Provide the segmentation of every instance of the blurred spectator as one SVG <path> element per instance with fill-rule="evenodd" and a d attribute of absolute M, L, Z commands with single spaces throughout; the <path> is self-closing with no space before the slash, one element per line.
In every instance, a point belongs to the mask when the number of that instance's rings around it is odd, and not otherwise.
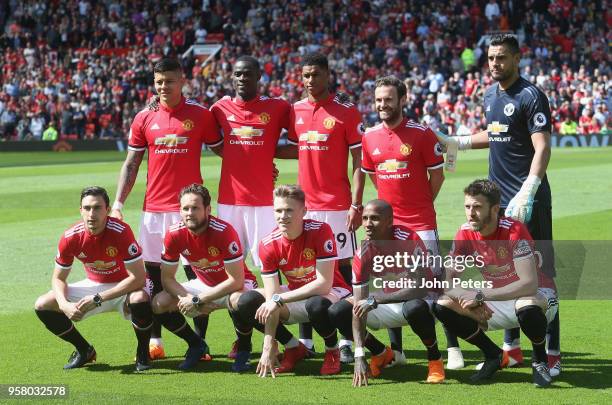
<path fill-rule="evenodd" d="M 56 141 L 58 138 L 58 132 L 53 121 L 50 121 L 48 126 L 45 130 L 42 135 L 42 140 L 45 141 Z"/>
<path fill-rule="evenodd" d="M 6 13 L 0 15 L 0 126 L 2 139 L 28 139 L 34 136 L 31 123 L 39 114 L 59 124 L 60 136 L 75 135 L 80 139 L 127 137 L 131 120 L 154 93 L 149 72 L 154 61 L 165 55 L 182 55 L 191 44 L 217 38 L 224 43 L 221 52 L 205 67 L 190 56 L 184 60 L 187 81 L 183 92 L 206 106 L 231 93 L 231 65 L 240 54 L 251 54 L 261 61 L 263 72 L 260 93 L 295 101 L 302 97 L 299 62 L 304 53 L 319 50 L 328 55 L 333 72 L 333 90 L 348 93 L 370 126 L 378 119 L 373 107 L 373 80 L 389 73 L 405 79 L 410 91 L 405 112 L 410 119 L 435 124 L 454 134 L 480 130 L 485 123 L 481 104 L 484 90 L 491 82 L 486 67 L 486 45 L 479 40 L 488 32 L 512 29 L 520 39 L 524 58 L 521 64 L 521 75 L 538 84 L 549 97 L 557 131 L 568 113 L 582 118 L 586 109 L 591 108 L 590 122 L 579 123 L 579 131 L 607 130 L 610 110 L 610 13 L 605 1 L 576 2 L 566 1 L 457 0 L 442 2 L 426 2 L 415 0 L 363 1 L 246 1 L 224 0 L 197 2 L 182 0 L 162 3 L 146 2 L 73 0 L 45 2 L 28 0 L 4 2 Z"/>
<path fill-rule="evenodd" d="M 578 133 L 578 125 L 576 121 L 572 119 L 571 115 L 567 114 L 564 121 L 563 122 L 560 127 L 559 132 L 562 135 L 574 135 Z"/>

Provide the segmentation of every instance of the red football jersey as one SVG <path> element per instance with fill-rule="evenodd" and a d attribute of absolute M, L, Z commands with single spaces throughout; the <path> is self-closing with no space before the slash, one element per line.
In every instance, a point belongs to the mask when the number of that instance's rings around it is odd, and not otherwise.
<path fill-rule="evenodd" d="M 339 287 L 350 289 L 341 276 L 337 264 L 337 254 L 335 240 L 331 228 L 327 223 L 306 219 L 304 222 L 302 235 L 293 240 L 286 239 L 277 228 L 259 243 L 259 254 L 262 264 L 261 277 L 277 276 L 279 270 L 284 274 L 287 280 L 289 289 L 293 290 L 301 287 L 316 279 L 316 262 L 335 260 L 333 287 Z"/>
<path fill-rule="evenodd" d="M 164 238 L 164 249 L 161 259 L 163 263 L 172 265 L 179 263 L 180 254 L 188 260 L 197 277 L 208 286 L 214 286 L 229 278 L 224 268 L 225 264 L 241 260 L 243 255 L 240 239 L 231 224 L 210 215 L 207 229 L 199 235 L 193 233 L 181 222 L 170 226 Z M 244 264 L 244 271 L 245 279 L 256 281 L 255 277 Z"/>
<path fill-rule="evenodd" d="M 480 269 L 484 280 L 491 281 L 494 288 L 499 288 L 519 280 L 514 265 L 514 261 L 535 256 L 536 267 L 539 288 L 555 288 L 554 281 L 541 271 L 541 261 L 535 249 L 535 243 L 524 224 L 509 217 L 501 217 L 498 221 L 497 229 L 492 235 L 485 237 L 477 231 L 473 231 L 467 223 L 463 225 L 457 233 L 450 254 L 454 256 L 479 256 L 484 262 L 484 267 Z"/>
<path fill-rule="evenodd" d="M 282 129 L 287 129 L 289 125 L 290 104 L 284 100 L 259 96 L 252 100 L 245 102 L 236 98 L 225 96 L 210 108 L 223 132 L 224 138 L 223 156 L 219 189 L 218 202 L 222 204 L 253 206 L 272 206 L 274 182 L 272 176 L 274 155 Z"/>
<path fill-rule="evenodd" d="M 71 269 L 75 257 L 83 263 L 87 278 L 100 283 L 114 283 L 125 279 L 128 275 L 125 265 L 141 259 L 141 249 L 137 242 L 129 225 L 117 219 L 108 217 L 105 229 L 98 235 L 91 235 L 83 222 L 79 222 L 67 230 L 61 238 L 59 244 L 55 262 L 57 268 L 65 270 Z"/>
<path fill-rule="evenodd" d="M 348 210 L 351 203 L 351 188 L 347 172 L 349 149 L 360 147 L 363 131 L 363 127 L 360 113 L 352 103 L 341 103 L 331 94 L 329 98 L 319 103 L 314 103 L 304 99 L 294 104 L 291 110 L 291 121 L 288 136 L 288 142 L 298 145 L 299 154 L 298 171 L 298 181 L 306 195 L 306 204 L 308 209 L 315 210 Z"/>
<path fill-rule="evenodd" d="M 441 147 L 434 133 L 428 128 L 406 119 L 394 129 L 389 129 L 382 123 L 367 130 L 363 138 L 362 153 L 362 171 L 366 173 L 375 173 L 377 181 L 378 197 L 392 204 L 394 214 L 394 223 L 404 225 L 415 230 L 432 230 L 437 228 L 436 217 L 428 175 L 428 170 L 442 167 L 444 163 Z"/>
<path fill-rule="evenodd" d="M 136 115 L 131 126 L 128 144 L 128 149 L 136 151 L 143 151 L 148 148 L 147 188 L 144 203 L 143 210 L 150 212 L 170 212 L 179 210 L 178 194 L 183 187 L 193 183 L 203 184 L 200 168 L 200 160 L 202 145 L 215 146 L 222 142 L 215 119 L 209 110 L 194 101 L 182 98 L 181 102 L 172 110 L 160 104 L 158 111 L 144 109 Z"/>
<path fill-rule="evenodd" d="M 386 268 L 382 271 L 377 271 L 373 267 L 370 269 L 363 269 L 363 263 L 370 263 L 365 267 L 370 267 L 373 263 L 373 257 L 378 255 L 387 256 L 394 256 L 400 247 L 397 243 L 393 245 L 389 244 L 385 245 L 385 241 L 372 241 L 375 243 L 366 244 L 366 252 L 360 248 L 357 253 L 353 258 L 352 269 L 352 282 L 353 286 L 360 286 L 367 285 L 372 277 L 379 277 L 383 279 L 391 273 L 395 279 L 409 276 L 410 268 Z M 427 250 L 423 242 L 415 231 L 401 225 L 393 225 L 393 240 L 408 242 L 400 246 L 413 257 L 423 256 Z M 429 266 L 419 266 L 426 268 L 425 276 L 427 280 L 433 280 L 433 274 Z M 385 288 L 384 292 L 397 291 L 398 289 Z"/>

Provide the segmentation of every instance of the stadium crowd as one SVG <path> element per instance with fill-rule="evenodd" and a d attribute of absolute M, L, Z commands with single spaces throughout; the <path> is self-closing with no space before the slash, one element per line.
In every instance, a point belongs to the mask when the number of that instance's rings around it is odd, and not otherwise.
<path fill-rule="evenodd" d="M 460 135 L 486 128 L 482 100 L 485 88 L 492 83 L 486 69 L 485 43 L 479 40 L 488 32 L 514 31 L 523 45 L 522 75 L 534 82 L 548 94 L 557 133 L 608 133 L 610 125 L 610 77 L 609 50 L 612 16 L 606 1 L 537 0 L 357 1 L 208 0 L 200 1 L 176 0 L 164 3 L 119 0 L 87 1 L 0 0 L 0 69 L 0 139 L 54 139 L 58 135 L 81 139 L 126 137 L 132 119 L 154 93 L 150 75 L 152 63 L 163 55 L 181 55 L 193 44 L 213 35 L 223 40 L 223 49 L 212 62 L 203 68 L 190 56 L 184 60 L 188 79 L 185 94 L 208 106 L 231 91 L 231 65 L 239 55 L 250 54 L 260 59 L 264 69 L 261 93 L 294 101 L 302 97 L 299 57 L 307 52 L 320 51 L 328 55 L 333 73 L 332 86 L 353 98 L 369 127 L 378 119 L 373 107 L 374 79 L 392 73 L 404 79 L 410 92 L 405 115 L 430 126 Z"/>

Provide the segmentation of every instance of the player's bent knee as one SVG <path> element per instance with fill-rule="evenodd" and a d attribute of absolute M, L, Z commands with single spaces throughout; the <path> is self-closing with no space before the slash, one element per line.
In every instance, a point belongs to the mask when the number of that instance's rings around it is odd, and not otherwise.
<path fill-rule="evenodd" d="M 305 303 L 305 308 L 308 314 L 310 320 L 314 320 L 319 319 L 322 317 L 327 317 L 327 313 L 330 306 L 332 305 L 330 300 L 326 298 L 319 296 L 314 296 L 307 299 Z"/>
<path fill-rule="evenodd" d="M 402 306 L 402 313 L 405 319 L 409 321 L 413 321 L 421 318 L 425 316 L 429 315 L 429 308 L 427 304 L 424 300 L 420 299 L 414 299 L 406 302 Z"/>
<path fill-rule="evenodd" d="M 233 292 L 235 293 L 231 293 L 228 299 L 228 306 L 230 311 L 236 311 L 238 308 L 238 302 L 240 298 L 243 293 L 241 292 Z"/>
<path fill-rule="evenodd" d="M 55 310 L 59 308 L 54 296 L 53 292 L 49 292 L 37 298 L 34 305 L 34 309 L 39 311 L 42 310 Z"/>
<path fill-rule="evenodd" d="M 149 302 L 150 298 L 148 294 L 143 290 L 138 290 L 129 294 L 128 301 L 131 304 L 139 303 L 144 302 Z"/>
<path fill-rule="evenodd" d="M 335 324 L 340 323 L 342 319 L 352 316 L 353 304 L 347 300 L 343 299 L 335 303 L 329 307 L 328 312 L 330 320 Z"/>
<path fill-rule="evenodd" d="M 435 304 L 441 306 L 449 308 L 451 308 L 455 306 L 456 302 L 448 296 L 442 295 L 437 299 Z"/>
<path fill-rule="evenodd" d="M 527 307 L 534 306 L 540 307 L 543 310 L 545 310 L 547 304 L 545 300 L 542 300 L 537 297 L 530 297 L 526 298 L 521 298 L 515 301 L 515 311 L 518 312 L 522 309 Z"/>
<path fill-rule="evenodd" d="M 172 309 L 172 304 L 176 301 L 170 295 L 163 291 L 156 295 L 153 299 L 151 303 L 152 309 L 155 314 L 159 314 L 167 312 Z"/>

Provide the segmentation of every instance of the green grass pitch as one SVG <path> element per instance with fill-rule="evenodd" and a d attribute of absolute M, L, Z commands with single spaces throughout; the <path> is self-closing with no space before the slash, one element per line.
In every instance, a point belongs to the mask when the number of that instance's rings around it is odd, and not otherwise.
<path fill-rule="evenodd" d="M 409 365 L 387 370 L 366 389 L 351 388 L 352 367 L 345 367 L 341 375 L 323 378 L 317 375 L 323 356 L 302 362 L 295 375 L 283 375 L 274 381 L 258 379 L 254 374 L 237 375 L 229 372 L 230 362 L 225 356 L 233 339 L 233 333 L 227 312 L 220 311 L 212 315 L 207 338 L 215 360 L 199 365 L 197 371 L 185 373 L 175 370 L 185 351 L 185 343 L 164 331 L 168 359 L 155 362 L 153 370 L 141 375 L 133 373 L 135 339 L 130 324 L 115 314 L 105 314 L 77 324 L 84 336 L 95 345 L 99 362 L 85 368 L 67 372 L 61 369 L 72 348 L 49 333 L 37 319 L 32 309 L 35 298 L 48 290 L 58 238 L 68 225 L 78 220 L 79 190 L 86 185 L 103 185 L 114 197 L 117 175 L 125 154 L 117 152 L 76 153 L 0 153 L 0 274 L 0 384 L 68 384 L 69 390 L 68 403 L 112 403 L 134 401 L 141 403 L 171 402 L 276 404 L 295 403 L 397 403 L 402 402 L 523 403 L 603 403 L 612 400 L 612 343 L 610 339 L 612 303 L 608 301 L 580 301 L 566 300 L 561 302 L 563 371 L 550 390 L 539 390 L 532 387 L 530 368 L 500 371 L 494 384 L 474 387 L 466 383 L 481 355 L 469 344 L 461 342 L 468 366 L 463 370 L 447 371 L 447 382 L 439 387 L 423 384 L 427 369 L 426 357 L 421 345 L 409 328 L 404 328 L 404 343 Z M 612 240 L 612 148 L 593 149 L 554 149 L 548 173 L 553 193 L 554 238 L 564 240 Z M 462 189 L 471 179 L 487 176 L 487 151 L 471 151 L 460 155 L 456 173 L 449 173 L 436 203 L 441 238 L 451 238 L 463 220 Z M 126 219 L 137 232 L 145 184 L 145 164 L 125 208 Z M 221 164 L 217 157 L 206 155 L 201 161 L 206 184 L 216 194 Z M 297 166 L 295 161 L 277 161 L 283 183 L 295 183 Z M 68 280 L 75 281 L 84 276 L 78 264 Z M 364 201 L 374 197 L 375 192 L 368 179 Z M 600 289 L 609 290 L 612 277 L 606 274 Z M 261 346 L 261 334 L 254 333 L 255 351 Z M 437 333 L 444 354 L 445 340 L 440 328 Z M 530 355 L 527 338 L 522 338 L 526 356 Z M 322 340 L 315 338 L 316 348 L 323 348 Z M 495 332 L 495 340 L 501 342 L 501 333 Z M 5 397 L 0 397 L 0 403 L 11 402 Z"/>

